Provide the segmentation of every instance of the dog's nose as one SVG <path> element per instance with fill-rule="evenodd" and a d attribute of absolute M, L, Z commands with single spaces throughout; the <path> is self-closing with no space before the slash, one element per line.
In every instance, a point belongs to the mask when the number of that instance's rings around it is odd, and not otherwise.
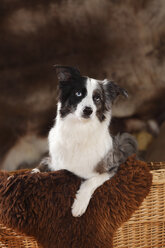
<path fill-rule="evenodd" d="M 85 117 L 89 117 L 92 113 L 93 111 L 91 107 L 85 107 L 83 111 L 84 118 Z"/>

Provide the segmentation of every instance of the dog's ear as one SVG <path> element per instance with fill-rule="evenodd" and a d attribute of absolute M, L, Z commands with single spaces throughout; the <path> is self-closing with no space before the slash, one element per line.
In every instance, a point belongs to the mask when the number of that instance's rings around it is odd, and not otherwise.
<path fill-rule="evenodd" d="M 105 91 L 106 96 L 111 103 L 115 102 L 114 101 L 117 97 L 117 96 L 121 95 L 127 98 L 128 96 L 128 95 L 127 91 L 123 88 L 122 88 L 118 85 L 112 81 L 106 81 L 103 86 Z"/>
<path fill-rule="evenodd" d="M 76 79 L 76 78 L 81 76 L 81 75 L 78 69 L 74 68 L 75 67 L 64 66 L 58 65 L 54 65 L 57 75 L 57 77 L 60 82 L 64 82 L 69 81 L 72 79 Z"/>

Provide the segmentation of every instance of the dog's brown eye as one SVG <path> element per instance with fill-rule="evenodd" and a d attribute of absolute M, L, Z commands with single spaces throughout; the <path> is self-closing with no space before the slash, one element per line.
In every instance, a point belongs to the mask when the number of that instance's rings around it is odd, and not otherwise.
<path fill-rule="evenodd" d="M 100 102 L 101 100 L 101 99 L 100 95 L 95 95 L 93 98 L 95 102 Z"/>

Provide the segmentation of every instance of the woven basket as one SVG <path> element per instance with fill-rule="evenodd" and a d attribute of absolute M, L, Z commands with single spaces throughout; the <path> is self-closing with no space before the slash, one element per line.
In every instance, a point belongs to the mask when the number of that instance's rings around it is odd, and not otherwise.
<path fill-rule="evenodd" d="M 125 223 L 118 229 L 114 238 L 114 248 L 156 248 L 165 247 L 165 162 L 159 163 L 150 163 L 151 171 L 153 175 L 153 183 L 149 194 L 140 207 L 133 215 L 129 220 L 129 221 Z M 42 248 L 37 243 L 32 237 L 27 237 L 23 235 L 16 233 L 12 229 L 7 228 L 0 224 L 0 248 Z"/>
<path fill-rule="evenodd" d="M 40 248 L 42 247 L 38 245 L 34 238 L 25 236 L 25 235 L 20 234 L 13 231 L 12 229 L 8 228 L 7 228 L 1 224 L 0 225 L 0 248 Z"/>
<path fill-rule="evenodd" d="M 154 248 L 165 247 L 165 162 L 161 162 L 159 163 L 150 163 L 149 166 L 153 175 L 153 181 L 151 189 L 149 194 L 143 202 L 139 209 L 133 214 L 129 221 L 125 223 L 118 229 L 116 234 L 114 238 L 114 248 Z"/>

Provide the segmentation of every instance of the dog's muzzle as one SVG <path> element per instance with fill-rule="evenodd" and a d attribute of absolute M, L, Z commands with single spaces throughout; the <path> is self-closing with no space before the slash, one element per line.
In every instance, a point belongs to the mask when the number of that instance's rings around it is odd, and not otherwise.
<path fill-rule="evenodd" d="M 92 108 L 90 107 L 85 107 L 83 110 L 83 115 L 81 115 L 85 118 L 89 118 L 93 112 Z"/>

